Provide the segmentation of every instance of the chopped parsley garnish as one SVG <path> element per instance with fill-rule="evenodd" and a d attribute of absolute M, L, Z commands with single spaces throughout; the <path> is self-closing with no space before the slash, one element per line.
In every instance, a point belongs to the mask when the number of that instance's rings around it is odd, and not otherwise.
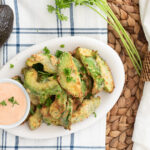
<path fill-rule="evenodd" d="M 11 69 L 14 68 L 14 64 L 10 64 L 10 67 Z"/>
<path fill-rule="evenodd" d="M 33 115 L 34 113 L 32 106 L 30 109 L 30 114 Z"/>
<path fill-rule="evenodd" d="M 91 99 L 89 98 L 93 95 L 90 93 L 89 92 L 85 98 L 87 99 Z"/>
<path fill-rule="evenodd" d="M 52 103 L 54 101 L 50 98 L 49 97 L 46 101 L 45 106 L 49 107 Z"/>
<path fill-rule="evenodd" d="M 57 50 L 55 55 L 58 59 L 63 53 L 63 52 L 59 50 Z"/>
<path fill-rule="evenodd" d="M 71 68 L 66 68 L 64 69 L 64 73 L 66 76 L 70 76 L 71 74 Z"/>
<path fill-rule="evenodd" d="M 97 116 L 95 112 L 93 112 L 94 117 L 96 118 Z"/>
<path fill-rule="evenodd" d="M 60 95 L 57 95 L 57 99 L 61 98 L 60 97 Z"/>
<path fill-rule="evenodd" d="M 7 100 L 11 103 L 12 103 L 12 106 L 16 105 L 15 104 L 19 105 L 19 103 L 13 98 L 15 97 L 12 97 Z"/>
<path fill-rule="evenodd" d="M 43 50 L 45 55 L 46 55 L 50 54 L 50 50 L 46 47 L 45 46 Z"/>
<path fill-rule="evenodd" d="M 7 106 L 6 102 L 4 101 L 6 100 L 4 100 L 0 102 L 0 105 L 5 106 Z"/>
<path fill-rule="evenodd" d="M 80 77 L 83 78 L 83 76 L 84 75 L 80 74 Z"/>
<path fill-rule="evenodd" d="M 41 103 L 40 105 L 39 103 L 37 106 L 38 109 L 41 109 L 42 107 Z"/>
<path fill-rule="evenodd" d="M 82 72 L 85 72 L 86 70 L 84 66 L 82 66 L 81 69 Z"/>
<path fill-rule="evenodd" d="M 53 79 L 57 79 L 57 75 L 55 73 L 53 76 Z"/>
<path fill-rule="evenodd" d="M 60 47 L 63 48 L 66 46 L 63 44 L 61 44 Z"/>
<path fill-rule="evenodd" d="M 71 82 L 73 79 L 73 77 L 67 76 L 66 79 L 67 82 Z"/>

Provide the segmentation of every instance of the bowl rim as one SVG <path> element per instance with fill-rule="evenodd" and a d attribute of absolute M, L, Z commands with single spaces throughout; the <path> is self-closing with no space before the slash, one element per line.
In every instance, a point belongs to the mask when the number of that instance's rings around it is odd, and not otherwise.
<path fill-rule="evenodd" d="M 0 79 L 0 83 L 12 83 L 19 87 L 23 92 L 26 98 L 27 105 L 25 114 L 24 115 L 20 120 L 15 123 L 7 125 L 0 125 L 0 128 L 5 129 L 9 129 L 14 128 L 18 126 L 22 123 L 24 122 L 28 115 L 30 110 L 30 99 L 29 95 L 26 90 L 21 83 L 18 82 L 12 79 L 6 78 L 2 78 L 4 79 Z"/>

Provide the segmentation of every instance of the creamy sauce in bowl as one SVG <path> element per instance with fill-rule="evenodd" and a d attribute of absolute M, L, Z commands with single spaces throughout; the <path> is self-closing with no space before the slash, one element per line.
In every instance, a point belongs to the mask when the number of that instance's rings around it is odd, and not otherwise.
<path fill-rule="evenodd" d="M 0 128 L 11 128 L 16 126 L 22 123 L 26 118 L 29 112 L 30 106 L 30 101 L 29 97 L 27 93 L 21 84 L 16 81 L 9 79 L 8 79 L 10 82 L 7 81 L 7 78 L 6 81 L 0 82 Z"/>

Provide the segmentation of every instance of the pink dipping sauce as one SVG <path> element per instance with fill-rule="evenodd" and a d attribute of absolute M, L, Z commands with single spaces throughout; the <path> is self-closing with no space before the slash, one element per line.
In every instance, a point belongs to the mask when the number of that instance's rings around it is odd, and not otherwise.
<path fill-rule="evenodd" d="M 7 83 L 0 83 L 0 102 L 4 100 L 7 104 L 7 106 L 4 106 L 0 105 L 0 125 L 9 125 L 14 124 L 20 120 L 22 119 L 25 114 L 27 106 L 26 97 L 24 93 L 21 88 L 16 85 L 15 84 L 6 82 Z M 17 101 L 19 105 L 15 104 L 16 105 L 12 106 L 12 103 L 7 100 L 10 98 L 13 97 Z"/>

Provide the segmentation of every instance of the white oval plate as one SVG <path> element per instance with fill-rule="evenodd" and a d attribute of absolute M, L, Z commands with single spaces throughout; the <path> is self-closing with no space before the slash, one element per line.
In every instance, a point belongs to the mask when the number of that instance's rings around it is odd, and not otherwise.
<path fill-rule="evenodd" d="M 112 72 L 114 80 L 115 86 L 115 87 L 114 91 L 110 94 L 106 93 L 107 92 L 102 92 L 99 94 L 97 94 L 101 96 L 101 102 L 100 106 L 96 111 L 97 116 L 95 119 L 94 115 L 92 115 L 87 119 L 81 122 L 72 125 L 71 130 L 67 130 L 63 129 L 63 127 L 52 126 L 48 126 L 44 124 L 40 125 L 42 126 L 36 130 L 32 131 L 29 129 L 27 123 L 24 124 L 18 127 L 12 129 L 8 129 L 7 131 L 15 135 L 27 138 L 42 139 L 55 138 L 53 137 L 63 136 L 80 130 L 86 128 L 91 125 L 96 123 L 98 121 L 104 116 L 106 116 L 106 115 L 117 101 L 123 89 L 125 78 L 125 74 L 123 65 L 121 60 L 117 53 L 110 47 L 100 41 L 91 38 L 83 37 L 75 36 L 77 37 L 66 37 L 54 39 L 47 41 L 37 45 L 35 45 L 22 52 L 17 55 L 4 66 L 0 71 L 0 78 L 10 78 L 16 75 L 20 75 L 21 69 L 25 66 L 25 62 L 27 58 L 41 50 L 46 46 L 50 49 L 52 54 L 55 54 L 56 49 L 60 49 L 59 45 L 64 44 L 65 48 L 60 50 L 69 51 L 71 51 L 80 46 L 81 47 L 90 49 L 97 50 L 101 56 L 108 64 Z M 14 64 L 14 68 L 10 70 L 10 64 Z"/>

